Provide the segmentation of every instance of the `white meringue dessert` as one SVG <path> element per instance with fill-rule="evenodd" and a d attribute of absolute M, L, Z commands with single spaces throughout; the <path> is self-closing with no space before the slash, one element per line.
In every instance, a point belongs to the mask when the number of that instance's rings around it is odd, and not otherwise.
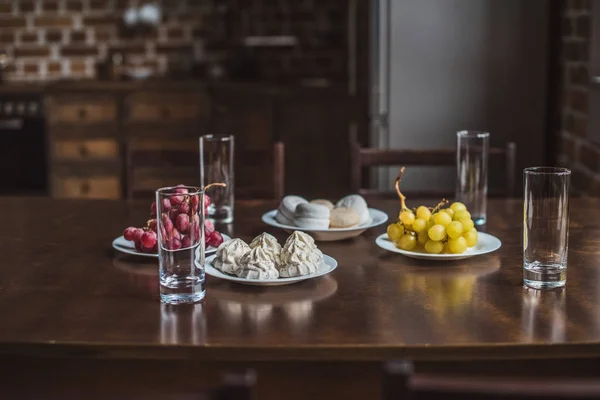
<path fill-rule="evenodd" d="M 245 254 L 241 259 L 241 266 L 238 270 L 238 277 L 249 279 L 259 279 L 264 280 L 277 279 L 279 276 L 279 271 L 275 266 L 275 262 L 270 257 L 266 250 L 261 247 L 255 247 Z"/>
<path fill-rule="evenodd" d="M 263 248 L 274 262 L 277 268 L 281 263 L 280 257 L 281 253 L 282 247 L 274 236 L 265 232 L 254 238 L 250 244 L 248 248 L 253 249 L 259 247 Z"/>
<path fill-rule="evenodd" d="M 323 254 L 316 246 L 311 236 L 299 231 L 294 231 L 287 240 L 281 252 L 281 265 L 279 272 L 281 277 L 294 277 L 311 274 L 316 272 L 323 260 Z"/>
<path fill-rule="evenodd" d="M 217 248 L 216 255 L 213 263 L 214 267 L 224 273 L 236 275 L 241 266 L 241 258 L 252 249 L 242 240 L 238 238 L 236 238 L 224 242 Z"/>

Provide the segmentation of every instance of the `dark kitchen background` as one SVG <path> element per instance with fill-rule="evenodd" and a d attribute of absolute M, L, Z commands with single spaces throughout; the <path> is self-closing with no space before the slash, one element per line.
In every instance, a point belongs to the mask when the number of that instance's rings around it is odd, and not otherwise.
<path fill-rule="evenodd" d="M 349 137 L 354 133 L 364 146 L 382 145 L 371 139 L 379 121 L 371 96 L 377 93 L 374 62 L 379 57 L 378 12 L 384 0 L 168 0 L 150 2 L 117 0 L 0 0 L 0 134 L 1 194 L 35 194 L 71 198 L 133 198 L 147 195 L 157 187 L 180 183 L 198 184 L 198 136 L 208 133 L 232 133 L 236 137 L 236 186 L 252 197 L 268 197 L 274 171 L 268 157 L 255 156 L 269 153 L 275 140 L 285 143 L 285 192 L 330 198 L 350 191 Z M 600 66 L 592 49 L 599 48 L 600 33 L 592 28 L 600 22 L 600 10 L 589 0 L 546 1 L 541 11 L 528 6 L 513 12 L 515 17 L 539 21 L 544 34 L 541 75 L 546 76 L 543 105 L 534 117 L 544 123 L 524 134 L 537 137 L 535 148 L 519 148 L 520 167 L 527 166 L 527 155 L 544 164 L 561 164 L 573 168 L 574 194 L 600 195 L 600 135 L 589 107 L 597 107 L 597 83 L 591 79 Z M 398 138 L 411 132 L 390 132 Z M 509 85 L 527 85 L 517 79 Z"/>

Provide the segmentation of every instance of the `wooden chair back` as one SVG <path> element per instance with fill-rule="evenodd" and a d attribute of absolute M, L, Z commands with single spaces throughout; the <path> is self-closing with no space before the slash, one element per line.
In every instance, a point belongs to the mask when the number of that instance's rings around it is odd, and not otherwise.
<path fill-rule="evenodd" d="M 353 191 L 369 198 L 386 197 L 397 197 L 392 187 L 389 191 L 382 191 L 362 187 L 364 169 L 371 167 L 392 166 L 456 166 L 456 148 L 412 149 L 387 149 L 363 148 L 354 136 L 350 140 L 351 156 L 351 182 Z M 494 196 L 501 196 L 510 197 L 514 196 L 516 167 L 516 144 L 512 142 L 507 142 L 504 148 L 490 147 L 489 152 L 490 163 L 502 158 L 506 178 L 505 187 L 499 191 L 490 187 L 489 195 Z M 435 190 L 429 190 L 410 193 L 410 197 L 439 197 L 452 196 L 452 193 Z"/>
<path fill-rule="evenodd" d="M 392 361 L 384 364 L 382 392 L 382 400 L 423 400 L 436 399 L 451 400 L 457 399 L 490 400 L 506 399 L 519 400 L 533 399 L 537 400 L 582 399 L 600 398 L 600 380 L 580 379 L 546 379 L 534 378 L 453 376 L 446 375 L 426 374 L 413 373 L 411 362 L 406 361 Z"/>
<path fill-rule="evenodd" d="M 154 144 L 144 140 L 131 140 L 127 146 L 126 152 L 127 198 L 132 199 L 152 199 L 155 191 L 158 187 L 173 186 L 178 184 L 199 185 L 200 177 L 198 138 L 190 140 L 169 143 L 168 147 L 164 147 L 164 142 Z M 270 150 L 253 150 L 235 149 L 235 197 L 241 199 L 257 198 L 278 200 L 283 197 L 285 173 L 285 148 L 283 142 L 276 142 Z"/>

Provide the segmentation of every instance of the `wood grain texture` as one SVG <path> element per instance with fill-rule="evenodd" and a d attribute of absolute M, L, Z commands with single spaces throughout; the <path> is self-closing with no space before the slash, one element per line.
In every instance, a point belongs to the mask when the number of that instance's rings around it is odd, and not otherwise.
<path fill-rule="evenodd" d="M 207 297 L 201 305 L 174 308 L 161 305 L 157 299 L 157 267 L 155 259 L 138 259 L 114 253 L 109 244 L 129 225 L 141 225 L 149 215 L 149 203 L 143 202 L 2 198 L 0 202 L 2 229 L 0 235 L 0 313 L 3 317 L 0 332 L 0 354 L 112 359 L 186 359 L 232 361 L 306 360 L 378 361 L 391 358 L 409 357 L 419 361 L 535 358 L 539 359 L 600 357 L 600 232 L 595 221 L 600 219 L 600 199 L 576 199 L 572 200 L 567 288 L 557 291 L 534 291 L 522 287 L 521 200 L 490 200 L 487 231 L 503 240 L 503 247 L 495 253 L 458 262 L 438 264 L 414 260 L 379 249 L 373 240 L 386 229 L 384 225 L 350 241 L 319 243 L 323 252 L 339 260 L 339 268 L 328 276 L 291 286 L 265 289 L 237 286 L 207 277 Z M 260 216 L 277 204 L 260 201 L 237 202 L 235 224 L 224 229 L 228 234 L 248 240 L 265 230 L 284 240 L 288 235 L 261 223 Z M 396 216 L 398 201 L 381 201 L 370 205 Z"/>

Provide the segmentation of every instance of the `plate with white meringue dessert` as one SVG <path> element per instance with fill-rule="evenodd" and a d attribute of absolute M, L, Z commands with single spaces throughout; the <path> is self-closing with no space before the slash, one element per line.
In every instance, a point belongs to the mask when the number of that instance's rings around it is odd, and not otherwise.
<path fill-rule="evenodd" d="M 325 275 L 335 270 L 338 264 L 335 259 L 322 253 L 317 247 L 312 237 L 302 231 L 293 231 L 282 247 L 273 235 L 264 232 L 256 237 L 248 244 L 241 239 L 237 238 L 223 242 L 218 248 L 216 254 L 206 258 L 205 269 L 207 275 L 242 284 L 258 286 L 277 286 L 295 283 Z"/>
<path fill-rule="evenodd" d="M 354 194 L 343 197 L 335 203 L 325 199 L 316 199 L 309 201 L 303 197 L 292 195 L 285 196 L 281 201 L 278 209 L 269 211 L 262 216 L 262 221 L 269 225 L 283 229 L 289 232 L 296 230 L 307 232 L 318 241 L 336 241 L 358 236 L 368 229 L 383 224 L 389 219 L 385 212 L 368 207 L 366 200 L 358 194 Z"/>

